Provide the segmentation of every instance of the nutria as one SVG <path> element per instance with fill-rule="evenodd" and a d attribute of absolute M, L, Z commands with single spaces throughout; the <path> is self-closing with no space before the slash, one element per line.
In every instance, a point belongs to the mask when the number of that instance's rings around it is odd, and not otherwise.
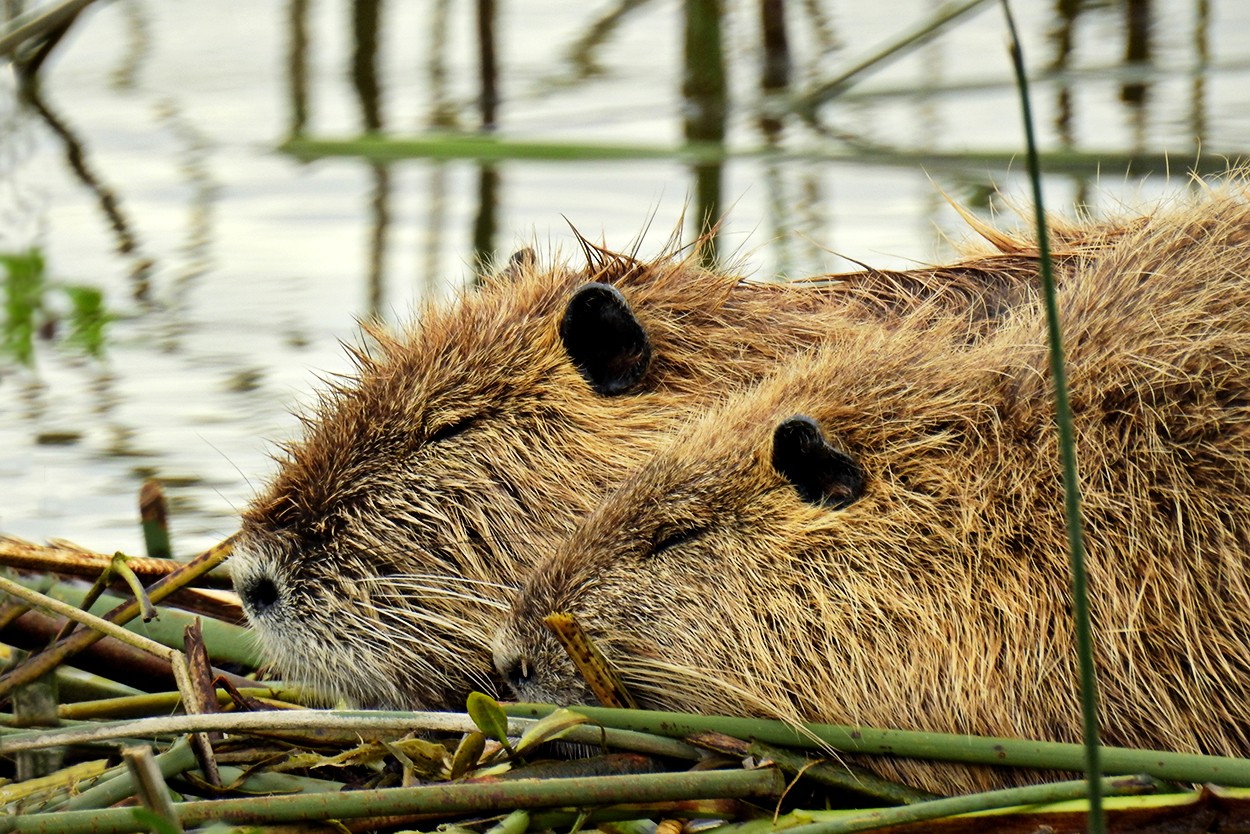
<path fill-rule="evenodd" d="M 587 269 L 541 268 L 529 252 L 513 259 L 503 275 L 445 306 L 425 309 L 407 334 L 370 327 L 371 348 L 357 350 L 358 373 L 323 397 L 301 440 L 290 446 L 275 478 L 243 515 L 243 535 L 233 561 L 236 586 L 267 654 L 281 674 L 366 707 L 461 708 L 470 689 L 495 690 L 489 640 L 524 567 L 559 538 L 667 434 L 721 393 L 755 382 L 784 358 L 850 327 L 889 325 L 908 314 L 930 318 L 955 312 L 972 335 L 1029 292 L 1036 276 L 1036 256 L 1029 243 L 1004 236 L 993 241 L 1000 251 L 976 255 L 952 266 L 900 272 L 867 270 L 813 282 L 759 283 L 699 268 L 675 256 L 648 263 L 586 244 Z M 1097 250 L 1102 234 L 1071 244 L 1072 251 Z"/>
<path fill-rule="evenodd" d="M 652 708 L 1064 741 L 1080 740 L 1081 720 L 1069 603 L 1069 569 L 1045 323 L 1039 303 L 1026 303 L 1006 312 L 992 333 L 968 346 L 956 326 L 861 330 L 806 356 L 683 429 L 597 508 L 554 554 L 536 565 L 494 642 L 497 667 L 522 701 L 587 703 L 591 694 L 541 619 L 551 612 L 571 613 L 611 660 L 640 704 Z M 1244 192 L 1228 191 L 1149 215 L 1101 255 L 1082 264 L 1060 292 L 1079 457 L 1105 743 L 1242 756 L 1250 754 L 1250 210 Z M 940 793 L 988 788 L 1036 776 L 1001 770 L 869 759 L 878 771 Z"/>

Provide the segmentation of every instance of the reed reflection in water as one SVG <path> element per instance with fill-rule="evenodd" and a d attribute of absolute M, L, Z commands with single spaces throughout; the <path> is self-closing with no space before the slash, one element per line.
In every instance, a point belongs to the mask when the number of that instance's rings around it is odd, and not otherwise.
<path fill-rule="evenodd" d="M 830 84 L 936 13 L 930 0 L 882 0 L 873 4 L 772 0 L 740 6 L 713 1 L 613 0 L 577 10 L 561 3 L 404 3 L 286 0 L 232 7 L 116 0 L 83 13 L 65 36 L 26 56 L 7 88 L 0 152 L 0 253 L 39 245 L 49 264 L 32 331 L 33 370 L 11 354 L 0 360 L 0 532 L 78 538 L 101 549 L 129 547 L 136 535 L 132 499 L 146 476 L 170 481 L 181 550 L 228 534 L 253 482 L 270 471 L 262 440 L 294 433 L 288 407 L 317 386 L 316 374 L 348 369 L 335 339 L 354 340 L 354 316 L 404 318 L 416 299 L 449 293 L 491 270 L 517 246 L 537 244 L 542 257 L 577 251 L 569 225 L 610 246 L 654 255 L 682 215 L 681 245 L 714 231 L 701 254 L 770 277 L 853 268 L 852 259 L 888 268 L 947 256 L 943 236 L 966 237 L 942 191 L 986 214 L 1018 191 L 1016 102 L 996 6 L 987 2 L 839 84 Z M 1204 149 L 1237 156 L 1250 137 L 1249 10 L 1232 0 L 1107 4 L 1060 0 L 1020 8 L 1037 84 L 1053 204 L 1111 206 L 1175 188 L 1161 174 L 1169 153 L 1174 178 Z M 387 162 L 362 156 L 304 162 L 272 152 L 283 137 L 425 139 L 448 135 L 670 149 L 694 142 L 728 146 L 728 156 L 569 161 L 447 153 Z M 69 342 L 68 287 L 95 287 L 111 319 L 101 329 L 101 359 L 87 358 Z M 792 103 L 818 100 L 806 114 Z"/>

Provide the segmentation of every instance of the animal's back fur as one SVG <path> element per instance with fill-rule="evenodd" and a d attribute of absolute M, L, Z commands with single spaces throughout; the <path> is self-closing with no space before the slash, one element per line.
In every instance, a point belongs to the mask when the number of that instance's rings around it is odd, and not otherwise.
<path fill-rule="evenodd" d="M 942 340 L 933 328 L 862 334 L 807 357 L 684 431 L 595 511 L 557 554 L 534 570 L 496 642 L 496 659 L 528 699 L 580 700 L 587 695 L 538 619 L 556 609 L 577 615 L 648 704 L 666 708 L 1068 741 L 1079 739 L 1081 724 L 1069 603 L 1069 573 L 1045 324 L 1039 304 L 1014 307 L 988 337 L 969 347 L 953 327 Z M 1102 254 L 1080 265 L 1060 296 L 1077 433 L 1104 737 L 1111 744 L 1250 755 L 1250 245 L 1250 210 L 1243 191 L 1232 187 L 1132 222 Z M 774 427 L 797 412 L 816 419 L 828 440 L 862 465 L 868 484 L 856 503 L 836 511 L 806 503 L 771 463 Z M 876 761 L 872 766 L 937 790 L 965 790 L 1013 781 L 1012 775 L 964 767 Z"/>

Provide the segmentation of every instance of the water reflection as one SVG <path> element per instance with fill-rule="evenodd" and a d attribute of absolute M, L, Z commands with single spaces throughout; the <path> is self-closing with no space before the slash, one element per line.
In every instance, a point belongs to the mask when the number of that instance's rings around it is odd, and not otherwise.
<path fill-rule="evenodd" d="M 605 71 L 600 54 L 630 15 L 649 4 L 652 0 L 619 0 L 584 28 L 583 34 L 577 37 L 567 51 L 567 61 L 573 68 L 572 79 L 580 81 L 603 75 Z"/>
<path fill-rule="evenodd" d="M 1054 48 L 1053 56 L 1046 68 L 1061 78 L 1055 86 L 1054 123 L 1060 147 L 1064 149 L 1073 149 L 1077 142 L 1077 127 L 1075 121 L 1075 94 L 1072 83 L 1068 80 L 1076 45 L 1075 38 L 1078 18 L 1085 9 L 1085 0 L 1057 0 L 1055 7 L 1055 25 L 1050 29 L 1049 38 Z M 1085 205 L 1089 198 L 1089 177 L 1073 176 L 1076 191 L 1074 202 L 1078 205 Z"/>
<path fill-rule="evenodd" d="M 0 502 L 0 529 L 35 530 L 60 507 L 88 503 L 91 529 L 123 530 L 139 474 L 201 484 L 198 492 L 170 495 L 176 506 L 191 506 L 196 531 L 229 532 L 232 508 L 246 500 L 246 481 L 269 470 L 259 438 L 288 432 L 287 407 L 315 384 L 309 369 L 342 368 L 334 338 L 353 339 L 353 315 L 403 316 L 414 299 L 433 296 L 488 271 L 514 234 L 542 254 L 572 250 L 563 216 L 592 239 L 623 248 L 654 218 L 644 255 L 685 210 L 684 244 L 723 223 L 707 257 L 741 258 L 761 277 L 943 258 L 942 232 L 961 237 L 940 191 L 988 212 L 1017 181 L 1020 127 L 996 13 L 955 22 L 927 47 L 910 47 L 890 67 L 877 67 L 818 108 L 829 135 L 816 134 L 789 109 L 793 96 L 821 85 L 944 4 L 931 0 L 879 0 L 870 6 L 823 0 L 732 5 L 714 0 L 607 0 L 591 10 L 545 0 L 527 4 L 280 0 L 240 6 L 228 16 L 206 5 L 118 0 L 79 20 L 51 64 L 33 52 L 20 68 L 40 130 L 4 130 L 0 163 L 19 172 L 1 187 L 6 246 L 20 227 L 36 228 L 53 264 L 45 307 L 64 335 L 74 314 L 63 286 L 98 286 L 115 319 L 101 379 L 84 362 L 34 341 L 35 369 L 0 376 L 0 467 L 19 494 Z M 1196 145 L 1236 154 L 1245 139 L 1248 75 L 1235 34 L 1250 31 L 1250 13 L 1231 0 L 1178 0 L 1113 4 L 1055 0 L 1028 7 L 1026 53 L 1042 68 L 1036 97 L 1052 161 L 1073 166 L 1047 183 L 1057 202 L 1096 202 L 1145 187 L 1099 157 L 1136 148 L 1155 156 Z M 728 140 L 735 149 L 775 148 L 777 154 L 690 162 L 681 157 L 596 163 L 419 159 L 395 165 L 355 159 L 298 163 L 269 151 L 279 136 L 428 135 L 458 129 L 476 135 L 652 147 Z M 73 444 L 37 446 L 39 437 L 77 436 Z M 18 373 L 35 374 L 38 391 L 18 389 Z M 83 420 L 107 395 L 107 416 Z M 1178 70 L 1192 58 L 1192 79 Z"/>
<path fill-rule="evenodd" d="M 1191 108 L 1190 115 L 1191 127 L 1196 143 L 1200 143 L 1203 136 L 1207 134 L 1206 101 L 1206 76 L 1211 59 L 1210 44 L 1211 6 L 1210 0 L 1195 0 L 1194 51 L 1196 64 L 1198 71 L 1193 74 L 1191 92 Z"/>
<path fill-rule="evenodd" d="M 288 30 L 287 73 L 290 120 L 289 134 L 298 136 L 304 132 L 308 121 L 308 64 L 307 57 L 309 42 L 308 16 L 309 12 L 309 0 L 289 0 L 287 19 Z"/>
<path fill-rule="evenodd" d="M 215 149 L 214 145 L 185 113 L 173 99 L 165 99 L 156 104 L 157 121 L 174 137 L 177 147 L 177 171 L 189 190 L 185 236 L 178 252 L 180 263 L 175 267 L 167 293 L 163 293 L 160 302 L 168 311 L 165 321 L 166 349 L 174 350 L 180 337 L 192 325 L 192 295 L 201 279 L 211 271 L 214 265 L 214 214 L 220 187 L 210 170 L 209 162 Z"/>
<path fill-rule="evenodd" d="M 498 71 L 496 57 L 496 17 L 494 0 L 477 0 L 476 7 L 480 85 L 479 102 L 482 130 L 492 130 L 497 126 L 496 114 L 499 101 L 498 84 Z"/>
<path fill-rule="evenodd" d="M 474 281 L 480 281 L 489 274 L 496 259 L 496 249 L 495 242 L 498 224 L 497 215 L 500 198 L 500 175 L 498 166 L 482 163 L 478 168 L 477 211 L 474 221 L 473 234 L 473 251 Z"/>
<path fill-rule="evenodd" d="M 382 6 L 381 0 L 354 0 L 351 4 L 353 41 L 351 75 L 353 85 L 361 111 L 361 121 L 365 132 L 377 132 L 383 128 L 383 119 L 381 111 L 381 86 L 378 75 L 378 37 Z M 296 38 L 293 32 L 292 41 Z"/>
<path fill-rule="evenodd" d="M 728 109 L 726 73 L 722 40 L 722 12 L 720 0 L 687 0 L 684 4 L 684 55 L 685 69 L 682 86 L 685 139 L 691 143 L 724 143 Z M 700 256 L 705 263 L 714 264 L 717 259 L 717 229 L 723 216 L 722 185 L 723 166 L 720 162 L 693 165 L 696 238 L 700 240 Z"/>
<path fill-rule="evenodd" d="M 422 298 L 432 298 L 436 296 L 438 277 L 444 273 L 442 259 L 444 230 L 447 224 L 448 204 L 448 172 L 446 162 L 433 161 L 427 164 L 426 188 L 427 202 L 425 224 L 420 245 L 421 253 L 418 263 L 418 273 L 416 285 Z"/>
<path fill-rule="evenodd" d="M 381 104 L 381 86 L 378 70 L 379 30 L 383 7 L 381 0 L 353 0 L 351 5 L 353 42 L 351 77 L 359 106 L 362 129 L 366 133 L 381 132 L 384 126 Z M 370 229 L 366 272 L 367 310 L 372 318 L 381 315 L 385 293 L 385 269 L 388 231 L 390 220 L 391 173 L 387 166 L 375 164 L 370 166 L 372 189 L 369 203 Z"/>
<path fill-rule="evenodd" d="M 1125 42 L 1124 59 L 1125 67 L 1130 69 L 1136 66 L 1147 66 L 1151 58 L 1151 36 L 1152 20 L 1150 0 L 1124 0 L 1123 5 L 1125 20 Z M 1121 100 L 1135 107 L 1141 107 L 1145 103 L 1148 87 L 1145 82 L 1132 82 L 1122 85 L 1120 94 Z"/>
<path fill-rule="evenodd" d="M 779 111 L 790 83 L 791 65 L 789 42 L 786 26 L 785 0 L 761 0 L 760 7 L 761 58 L 760 79 L 761 101 L 758 123 L 761 132 L 769 145 L 774 145 L 780 137 L 783 121 Z"/>
<path fill-rule="evenodd" d="M 812 0 L 799 4 L 807 61 L 796 66 L 787 30 L 785 0 L 761 0 L 757 19 L 759 100 L 754 105 L 754 121 L 763 142 L 784 149 L 807 131 L 784 107 L 796 67 L 812 82 L 807 86 L 827 91 L 818 100 L 831 109 L 844 86 L 819 82 L 825 57 L 841 49 L 830 8 Z M 690 142 L 724 143 L 731 110 L 722 26 L 726 12 L 719 0 L 688 0 L 680 6 L 682 27 L 681 120 L 683 138 Z M 1056 0 L 1047 30 L 1053 48 L 1046 66 L 1055 79 L 1053 117 L 1061 149 L 1081 150 L 1076 120 L 1078 93 L 1070 75 L 1085 3 L 1081 0 Z M 398 13 L 377 0 L 352 4 L 352 76 L 366 132 L 384 129 L 380 105 L 386 97 L 385 83 L 405 85 L 405 79 L 385 78 L 377 73 L 378 30 Z M 453 21 L 466 22 L 446 0 L 437 0 L 424 15 L 430 43 L 424 64 L 429 127 L 448 127 L 458 123 L 466 100 L 457 105 L 448 55 Z M 499 13 L 493 0 L 478 0 L 472 8 L 476 118 L 481 130 L 493 131 L 499 122 Z M 593 18 L 572 37 L 566 53 L 575 73 L 563 85 L 581 87 L 603 73 L 602 51 L 630 18 L 645 10 L 646 2 L 623 0 Z M 502 181 L 511 165 L 478 163 L 468 239 L 475 273 L 496 258 Z M 715 259 L 717 224 L 725 214 L 725 168 L 722 162 L 703 161 L 689 165 L 692 238 L 707 236 L 706 256 Z M 937 141 L 951 133 L 942 117 L 950 108 L 939 104 L 947 95 L 946 65 L 962 60 L 934 48 L 921 53 L 924 81 L 915 88 L 929 91 L 916 100 L 921 136 Z M 382 171 L 371 169 L 370 219 L 374 223 L 367 263 L 369 310 L 376 310 L 383 297 L 384 257 L 392 182 Z M 309 42 L 306 0 L 294 0 L 289 4 L 292 129 L 305 130 L 309 119 L 304 66 Z M 1120 59 L 1127 68 L 1150 64 L 1153 8 L 1147 0 L 1135 0 L 1122 6 L 1125 50 Z M 1132 126 L 1130 147 L 1144 152 L 1151 118 L 1145 103 L 1150 81 L 1136 77 L 1118 85 Z M 807 206 L 791 204 L 785 212 L 776 196 L 771 198 L 778 242 L 801 232 L 799 218 Z M 883 142 L 861 131 L 837 129 L 826 132 L 864 150 L 888 148 L 899 141 L 895 135 Z M 779 160 L 763 178 L 769 194 L 779 194 L 777 173 L 790 164 Z M 787 244 L 779 243 L 776 257 L 782 270 L 792 262 Z M 1084 191 L 1098 167 L 1089 166 L 1089 174 L 1072 177 Z M 931 195 L 924 201 L 939 211 L 942 202 Z M 740 109 L 751 100 L 739 96 Z"/>
<path fill-rule="evenodd" d="M 40 70 L 78 17 L 74 15 L 52 30 L 44 39 L 21 50 L 13 58 L 13 68 L 17 83 L 17 95 L 22 106 L 35 113 L 46 126 L 63 144 L 67 165 L 77 179 L 93 193 L 115 236 L 117 253 L 131 263 L 132 296 L 137 300 L 148 300 L 153 262 L 142 254 L 138 238 L 116 192 L 93 168 L 83 143 L 71 128 L 67 120 L 54 111 L 43 94 Z"/>
<path fill-rule="evenodd" d="M 1125 0 L 1123 5 L 1125 18 L 1125 40 L 1124 63 L 1126 70 L 1149 67 L 1152 56 L 1152 20 L 1150 0 Z M 1127 105 L 1133 139 L 1131 147 L 1135 152 L 1145 149 L 1148 129 L 1147 110 L 1147 101 L 1150 84 L 1143 80 L 1125 83 L 1120 90 L 1120 99 Z"/>
<path fill-rule="evenodd" d="M 118 5 L 125 22 L 125 36 L 124 45 L 119 62 L 110 75 L 111 87 L 118 92 L 130 92 L 137 89 L 139 76 L 151 55 L 152 43 L 150 12 L 139 0 L 126 0 Z"/>
<path fill-rule="evenodd" d="M 457 107 L 450 94 L 447 52 L 450 46 L 449 31 L 451 0 L 435 0 L 430 15 L 428 47 L 427 79 L 430 101 L 428 123 L 431 128 L 451 128 L 457 124 Z"/>

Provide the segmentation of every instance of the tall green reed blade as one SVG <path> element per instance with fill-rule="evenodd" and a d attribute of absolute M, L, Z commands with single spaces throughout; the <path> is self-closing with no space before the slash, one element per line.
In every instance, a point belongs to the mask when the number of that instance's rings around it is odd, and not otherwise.
<path fill-rule="evenodd" d="M 1041 266 L 1044 302 L 1046 307 L 1051 368 L 1054 381 L 1057 419 L 1064 482 L 1065 508 L 1072 574 L 1072 592 L 1080 675 L 1089 807 L 1089 831 L 1093 834 L 1104 834 L 1105 822 L 1101 799 L 1098 707 L 1081 520 L 1081 500 L 1078 482 L 1072 417 L 1067 386 L 1066 373 L 1040 176 L 1040 170 L 1022 48 L 1008 0 L 1001 0 L 1008 28 L 1010 52 L 1018 83 L 1027 148 L 1028 169 L 1032 186 Z"/>

